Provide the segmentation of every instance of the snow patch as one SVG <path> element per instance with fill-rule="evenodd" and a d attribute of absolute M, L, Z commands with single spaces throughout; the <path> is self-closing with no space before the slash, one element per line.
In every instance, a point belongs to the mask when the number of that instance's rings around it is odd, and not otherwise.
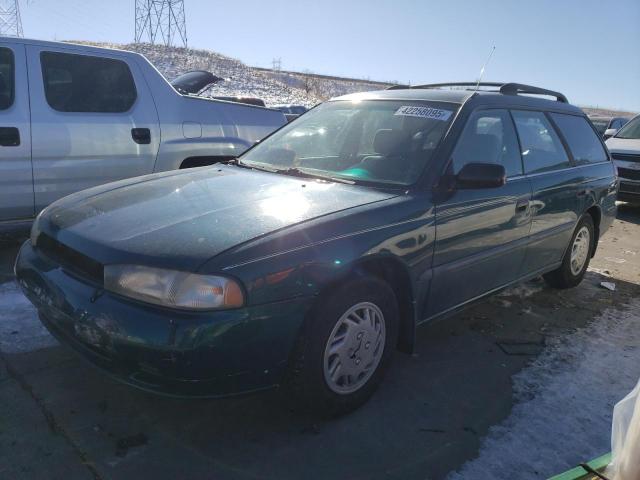
<path fill-rule="evenodd" d="M 492 427 L 482 444 L 478 458 L 464 464 L 460 470 L 449 475 L 448 480 L 459 480 L 485 478 L 510 480 L 516 478 L 520 480 L 543 479 L 610 451 L 612 411 L 614 405 L 632 389 L 640 376 L 640 301 L 635 301 L 621 309 L 608 309 L 588 326 L 568 335 L 549 340 L 549 347 L 529 366 L 513 378 L 516 404 L 508 418 L 498 426 Z"/>
<path fill-rule="evenodd" d="M 57 345 L 57 341 L 53 338 L 39 320 L 36 310 L 23 294 L 15 282 L 11 281 L 0 285 L 0 352 L 7 353 L 15 353 L 26 352 Z"/>

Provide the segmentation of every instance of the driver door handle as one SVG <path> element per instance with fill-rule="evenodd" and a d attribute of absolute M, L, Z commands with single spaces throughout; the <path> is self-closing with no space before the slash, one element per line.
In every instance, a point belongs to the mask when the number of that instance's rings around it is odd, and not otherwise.
<path fill-rule="evenodd" d="M 521 213 L 521 212 L 525 212 L 528 208 L 530 202 L 526 199 L 522 199 L 517 201 L 516 206 L 516 212 Z"/>

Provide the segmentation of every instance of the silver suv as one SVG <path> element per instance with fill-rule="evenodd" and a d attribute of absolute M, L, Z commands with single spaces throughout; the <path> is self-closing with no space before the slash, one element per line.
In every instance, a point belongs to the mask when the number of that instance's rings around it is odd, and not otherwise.
<path fill-rule="evenodd" d="M 86 188 L 120 179 L 169 170 L 210 164 L 235 157 L 287 121 L 282 112 L 260 107 L 183 95 L 174 89 L 146 58 L 136 53 L 77 45 L 0 37 L 0 231 L 27 224 L 47 205 L 59 198 Z"/>

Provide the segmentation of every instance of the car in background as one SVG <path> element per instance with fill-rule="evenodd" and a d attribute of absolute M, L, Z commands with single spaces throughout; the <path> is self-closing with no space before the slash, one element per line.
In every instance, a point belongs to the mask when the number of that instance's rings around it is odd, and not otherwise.
<path fill-rule="evenodd" d="M 187 95 L 198 95 L 213 85 L 214 85 L 225 80 L 208 71 L 204 70 L 194 70 L 185 73 L 177 77 L 170 82 L 171 84 L 179 93 Z"/>
<path fill-rule="evenodd" d="M 278 110 L 284 113 L 286 118 L 289 122 L 297 118 L 308 111 L 307 107 L 300 105 L 284 104 L 279 105 L 274 105 L 270 106 L 270 108 Z"/>
<path fill-rule="evenodd" d="M 186 95 L 201 96 L 213 86 L 225 80 L 208 71 L 204 70 L 194 70 L 185 73 L 177 77 L 171 81 L 171 85 L 180 93 Z M 208 95 L 205 98 L 254 106 L 265 107 L 266 105 L 262 99 L 256 97 L 234 96 Z"/>
<path fill-rule="evenodd" d="M 640 114 L 632 119 L 625 125 L 612 137 L 606 140 L 607 147 L 617 168 L 620 181 L 618 199 L 624 201 L 638 205 L 640 205 Z"/>
<path fill-rule="evenodd" d="M 298 115 L 304 114 L 309 109 L 306 107 L 301 105 L 283 104 L 273 105 L 269 107 L 286 113 Z"/>
<path fill-rule="evenodd" d="M 14 231 L 28 226 L 40 211 L 55 200 L 83 189 L 106 183 L 152 173 L 213 164 L 237 156 L 286 122 L 283 113 L 257 106 L 212 100 L 178 93 L 144 56 L 133 52 L 71 44 L 2 37 L 0 41 L 0 231 Z"/>
<path fill-rule="evenodd" d="M 629 118 L 621 117 L 592 116 L 591 116 L 589 118 L 595 127 L 598 132 L 605 140 L 610 137 L 614 135 L 617 131 L 629 121 Z"/>
<path fill-rule="evenodd" d="M 300 407 L 332 415 L 343 414 L 366 402 L 380 383 L 394 351 L 412 352 L 418 325 L 453 314 L 461 308 L 515 283 L 542 275 L 552 287 L 569 288 L 581 283 L 599 240 L 616 216 L 617 177 L 607 150 L 585 115 L 560 93 L 524 85 L 469 82 L 444 90 L 434 85 L 353 94 L 328 101 L 270 135 L 235 160 L 218 166 L 127 180 L 77 193 L 54 203 L 39 216 L 14 265 L 18 282 L 53 335 L 123 382 L 158 393 L 187 396 L 226 396 L 280 386 Z M 532 95 L 554 96 L 556 102 Z"/>

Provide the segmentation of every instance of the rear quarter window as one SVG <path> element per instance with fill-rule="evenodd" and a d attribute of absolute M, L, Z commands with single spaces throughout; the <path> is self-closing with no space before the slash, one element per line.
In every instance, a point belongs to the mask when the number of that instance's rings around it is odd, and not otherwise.
<path fill-rule="evenodd" d="M 607 161 L 608 157 L 603 146 L 592 127 L 584 117 L 579 116 L 555 113 L 550 113 L 550 115 L 564 137 L 568 145 L 576 165 L 581 165 L 600 162 Z"/>

